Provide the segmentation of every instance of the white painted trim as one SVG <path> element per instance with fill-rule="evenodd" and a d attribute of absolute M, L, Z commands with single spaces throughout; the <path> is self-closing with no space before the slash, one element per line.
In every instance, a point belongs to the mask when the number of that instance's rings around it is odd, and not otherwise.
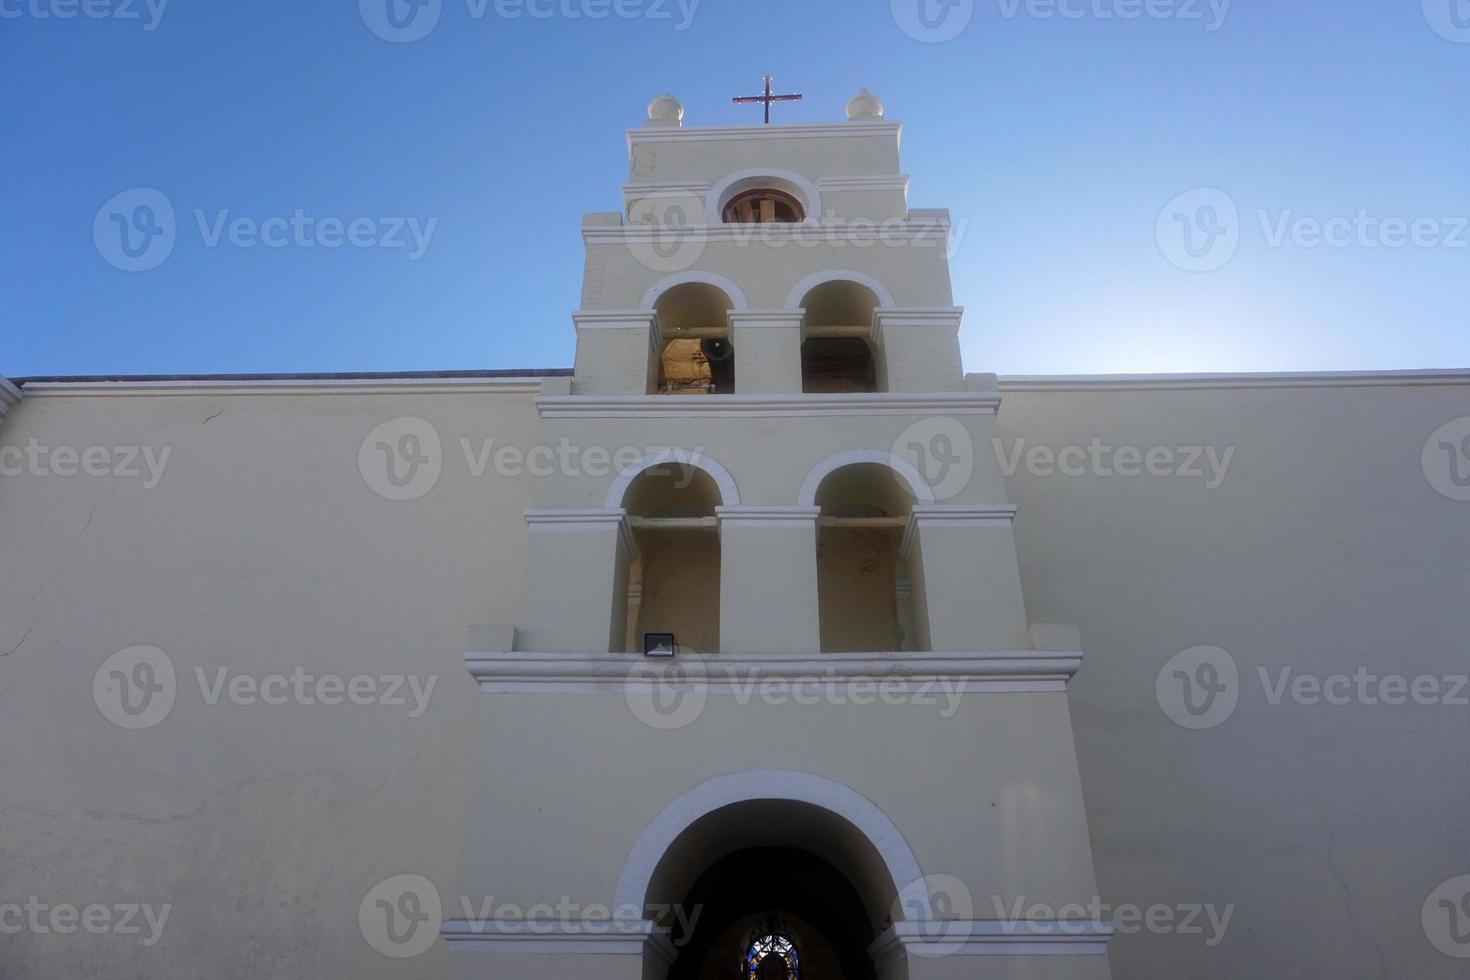
<path fill-rule="evenodd" d="M 824 191 L 840 192 L 895 191 L 907 195 L 911 179 L 906 175 L 890 175 L 840 176 L 820 177 L 815 183 Z"/>
<path fill-rule="evenodd" d="M 416 378 L 394 379 L 276 379 L 253 381 L 226 380 L 146 381 L 61 381 L 27 382 L 23 390 L 24 397 L 116 397 L 127 396 L 182 397 L 349 395 L 479 394 L 538 394 L 546 378 L 524 377 L 520 378 Z"/>
<path fill-rule="evenodd" d="M 587 419 L 671 418 L 692 419 L 703 417 L 734 418 L 803 418 L 841 416 L 865 416 L 996 415 L 1001 401 L 994 391 L 926 394 L 888 393 L 870 394 L 798 395 L 736 394 L 732 395 L 542 396 L 535 400 L 542 419 L 578 418 Z"/>
<path fill-rule="evenodd" d="M 897 922 L 877 937 L 867 950 L 877 966 L 911 954 L 921 957 L 960 955 L 1047 956 L 1058 955 L 1106 955 L 1116 929 L 1111 923 L 1057 920 L 939 920 Z"/>
<path fill-rule="evenodd" d="M 4 418 L 13 406 L 19 404 L 23 396 L 21 390 L 4 377 L 0 375 L 0 419 Z"/>
<path fill-rule="evenodd" d="M 957 693 L 1061 693 L 1081 667 L 1084 655 L 1079 651 L 1028 651 L 764 654 L 720 653 L 683 655 L 673 660 L 650 659 L 627 653 L 572 653 L 516 651 L 468 651 L 465 655 L 466 668 L 486 694 L 624 694 L 653 687 L 719 695 L 742 694 L 767 681 L 783 681 L 843 691 L 855 681 L 882 682 L 885 689 L 932 691 L 935 684 Z"/>
<path fill-rule="evenodd" d="M 631 182 L 624 184 L 622 189 L 625 212 L 631 212 L 634 205 L 640 202 L 667 199 L 696 199 L 702 203 L 711 187 L 709 181 L 669 181 L 667 182 Z"/>
<path fill-rule="evenodd" d="M 601 509 L 536 509 L 525 511 L 524 518 L 529 530 L 533 532 L 589 532 L 602 531 L 615 526 L 627 554 L 635 557 L 638 553 L 636 540 L 629 524 L 626 511 L 620 508 Z"/>
<path fill-rule="evenodd" d="M 788 295 L 784 305 L 786 309 L 800 309 L 807 295 L 815 288 L 834 281 L 851 281 L 867 287 L 877 296 L 879 308 L 896 306 L 896 302 L 892 293 L 886 285 L 870 275 L 856 271 L 831 269 L 817 272 L 807 276 L 797 283 Z"/>
<path fill-rule="evenodd" d="M 766 328 L 800 330 L 804 314 L 804 310 L 779 309 L 775 310 L 750 310 L 732 311 L 729 315 L 729 320 L 732 330 L 740 327 L 761 329 Z"/>
<path fill-rule="evenodd" d="M 741 141 L 836 137 L 858 137 L 891 136 L 897 138 L 901 135 L 902 123 L 898 121 L 864 122 L 776 124 L 749 126 L 722 126 L 675 128 L 636 128 L 626 130 L 630 151 L 636 143 L 697 142 L 716 140 L 735 140 Z"/>
<path fill-rule="evenodd" d="M 959 329 L 963 318 L 964 307 L 947 306 L 923 307 L 903 307 L 883 306 L 875 310 L 875 330 L 881 331 L 884 327 L 909 327 Z"/>
<path fill-rule="evenodd" d="M 724 225 L 723 210 L 730 200 L 746 191 L 764 187 L 768 187 L 789 193 L 801 200 L 805 215 L 802 224 L 816 225 L 823 215 L 821 190 L 813 181 L 792 171 L 771 167 L 745 169 L 728 174 L 713 184 L 705 195 L 706 220 L 710 226 Z"/>
<path fill-rule="evenodd" d="M 1429 386 L 1470 384 L 1470 369 L 1441 370 L 1265 373 L 1201 373 L 1110 375 L 1000 376 L 998 385 L 1002 391 L 1093 391 L 1116 390 L 1221 390 L 1247 388 L 1376 387 L 1385 386 Z"/>
<path fill-rule="evenodd" d="M 611 330 L 635 330 L 644 332 L 651 349 L 656 352 L 663 348 L 662 332 L 657 313 L 647 309 L 634 310 L 615 310 L 577 311 L 572 314 L 575 329 L 579 337 L 585 332 Z"/>
<path fill-rule="evenodd" d="M 716 515 L 722 528 L 771 528 L 790 530 L 798 526 L 805 525 L 814 529 L 820 514 L 820 508 L 793 506 L 765 506 L 744 507 L 716 507 Z"/>
<path fill-rule="evenodd" d="M 861 464 L 877 464 L 887 467 L 904 480 L 918 503 L 931 504 L 935 501 L 932 488 L 919 471 L 907 460 L 889 451 L 861 449 L 841 452 L 827 458 L 810 471 L 803 484 L 798 499 L 800 506 L 814 506 L 816 495 L 822 482 L 833 473 L 847 466 Z"/>
<path fill-rule="evenodd" d="M 698 450 L 688 450 L 676 447 L 646 455 L 623 469 L 611 484 L 605 499 L 605 506 L 610 509 L 622 508 L 624 499 L 633 481 L 645 471 L 653 467 L 672 463 L 686 465 L 702 471 L 714 480 L 720 492 L 722 505 L 727 506 L 740 506 L 740 498 L 737 484 L 730 472 L 717 460 Z"/>
<path fill-rule="evenodd" d="M 649 307 L 635 310 L 587 310 L 574 312 L 572 316 L 576 329 L 621 329 L 648 328 L 653 322 L 657 314 Z"/>
<path fill-rule="evenodd" d="M 918 862 L 898 827 L 874 802 L 840 782 L 812 773 L 770 770 L 745 770 L 719 776 L 701 783 L 672 801 L 651 821 L 635 843 L 617 881 L 614 908 L 633 906 L 643 909 L 653 873 L 674 840 L 702 817 L 729 805 L 750 800 L 786 800 L 811 804 L 841 817 L 863 834 L 879 853 L 902 899 L 925 911 L 928 918 L 929 898 Z"/>
<path fill-rule="evenodd" d="M 733 310 L 744 310 L 750 307 L 743 291 L 732 279 L 718 273 L 700 270 L 684 270 L 667 276 L 660 280 L 645 293 L 640 303 L 640 308 L 644 310 L 653 310 L 662 294 L 677 286 L 692 283 L 707 284 L 721 289 L 731 301 Z"/>
<path fill-rule="evenodd" d="M 921 529 L 928 526 L 944 528 L 1011 528 L 1018 512 L 1016 507 L 1008 504 L 916 504 L 911 510 L 910 520 L 905 528 L 900 542 L 899 553 L 902 559 L 907 560 Z"/>
<path fill-rule="evenodd" d="M 843 220 L 794 223 L 689 225 L 658 225 L 650 223 L 616 226 L 584 226 L 581 234 L 586 246 L 627 246 L 631 244 L 732 244 L 746 246 L 756 243 L 778 246 L 811 242 L 820 239 L 823 243 L 850 244 L 859 247 L 871 245 L 879 233 L 885 243 L 900 245 L 931 241 L 937 244 L 947 242 L 949 227 L 939 222 L 916 219 L 911 211 L 909 218 L 884 221 L 881 230 L 870 224 Z"/>
<path fill-rule="evenodd" d="M 451 949 L 461 953 L 491 953 L 517 955 L 571 954 L 576 955 L 649 955 L 665 964 L 672 963 L 676 952 L 665 929 L 646 919 L 612 918 L 565 921 L 543 920 L 520 922 L 493 919 L 488 921 L 448 920 L 441 924 L 440 935 Z"/>

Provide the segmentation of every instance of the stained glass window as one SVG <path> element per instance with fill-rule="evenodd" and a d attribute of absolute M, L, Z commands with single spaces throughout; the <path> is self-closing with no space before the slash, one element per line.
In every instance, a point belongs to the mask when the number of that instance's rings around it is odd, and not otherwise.
<path fill-rule="evenodd" d="M 758 937 L 750 945 L 745 953 L 744 974 L 745 980 L 756 980 L 761 964 L 768 956 L 777 955 L 785 962 L 785 976 L 791 980 L 800 980 L 800 969 L 799 956 L 796 946 L 790 938 L 781 934 L 772 933 Z"/>

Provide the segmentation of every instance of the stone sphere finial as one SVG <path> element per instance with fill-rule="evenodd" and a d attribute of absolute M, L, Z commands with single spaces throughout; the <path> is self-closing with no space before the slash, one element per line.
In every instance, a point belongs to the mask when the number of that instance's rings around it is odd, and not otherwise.
<path fill-rule="evenodd" d="M 860 93 L 847 103 L 846 112 L 848 120 L 873 119 L 881 119 L 884 115 L 884 106 L 881 100 L 864 88 Z"/>
<path fill-rule="evenodd" d="M 665 94 L 657 97 L 650 102 L 647 110 L 649 126 L 681 126 L 685 111 L 682 103 L 670 94 Z"/>

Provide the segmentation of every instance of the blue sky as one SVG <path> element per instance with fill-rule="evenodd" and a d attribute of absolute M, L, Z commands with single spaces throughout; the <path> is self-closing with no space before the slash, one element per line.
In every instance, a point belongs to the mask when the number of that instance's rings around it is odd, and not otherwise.
<path fill-rule="evenodd" d="M 0 0 L 0 131 L 6 135 L 8 178 L 0 186 L 0 373 L 8 375 L 568 367 L 582 270 L 581 212 L 616 210 L 626 170 L 625 127 L 637 124 L 650 97 L 669 90 L 686 102 L 688 125 L 756 121 L 759 109 L 731 106 L 729 97 L 756 91 L 766 71 L 808 99 L 776 110 L 783 121 L 839 120 L 847 98 L 867 85 L 902 122 L 911 206 L 951 208 L 958 231 L 953 271 L 968 370 L 1011 374 L 1465 367 L 1470 364 L 1470 110 L 1470 0 L 1233 0 L 1010 0 L 926 0 L 934 33 L 916 26 L 916 0 L 683 0 L 619 0 L 624 16 L 570 18 L 609 0 L 444 0 L 433 30 L 413 43 L 390 43 L 367 26 L 387 0 L 251 3 L 121 0 L 84 0 Z M 420 258 L 409 248 L 208 245 L 193 216 L 371 218 L 377 235 L 391 218 L 438 219 Z M 96 246 L 94 220 L 111 197 L 138 187 L 159 190 L 176 211 L 175 245 L 158 267 L 122 272 Z"/>

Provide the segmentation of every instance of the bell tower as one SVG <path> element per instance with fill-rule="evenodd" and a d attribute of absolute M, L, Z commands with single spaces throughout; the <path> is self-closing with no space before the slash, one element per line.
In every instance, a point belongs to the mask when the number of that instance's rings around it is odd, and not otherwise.
<path fill-rule="evenodd" d="M 994 375 L 965 374 L 948 268 L 949 213 L 910 207 L 899 155 L 901 127 L 865 89 L 839 122 L 687 127 L 679 100 L 661 95 L 627 136 L 630 164 L 620 209 L 583 217 L 585 257 L 573 376 L 546 382 L 536 404 L 544 444 L 595 448 L 609 466 L 562 468 L 537 479 L 527 525 L 524 594 L 518 623 L 473 628 L 467 661 L 484 694 L 478 781 L 465 831 L 464 893 L 573 907 L 536 943 L 496 923 L 446 922 L 444 934 L 474 976 L 690 977 L 748 922 L 738 906 L 711 900 L 714 918 L 690 924 L 690 895 L 731 893 L 706 883 L 733 853 L 777 883 L 784 867 L 833 881 L 846 904 L 788 885 L 811 946 L 841 959 L 843 974 L 948 978 L 980 954 L 998 977 L 1107 978 L 1108 922 L 1006 921 L 1006 909 L 1098 905 L 1065 688 L 1083 659 L 1076 630 L 1028 620 L 1003 472 L 990 449 L 1001 402 Z M 750 901 L 778 909 L 775 883 Z M 520 961 L 528 951 L 556 958 L 555 968 Z"/>

